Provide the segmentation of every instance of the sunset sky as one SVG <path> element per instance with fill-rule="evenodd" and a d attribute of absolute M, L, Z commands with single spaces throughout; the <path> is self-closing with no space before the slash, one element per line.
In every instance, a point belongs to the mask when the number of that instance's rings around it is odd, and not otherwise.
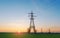
<path fill-rule="evenodd" d="M 18 32 L 16 31 L 23 32 L 27 32 L 27 28 L 29 27 L 30 19 L 28 16 L 28 13 L 31 13 L 32 10 L 34 14 L 35 13 L 34 15 L 37 17 L 34 17 L 35 19 L 35 25 L 38 32 L 40 32 L 42 27 L 43 31 L 44 32 L 48 32 L 49 27 L 51 30 L 51 32 L 60 32 L 60 0 L 0 0 L 0 32 Z"/>

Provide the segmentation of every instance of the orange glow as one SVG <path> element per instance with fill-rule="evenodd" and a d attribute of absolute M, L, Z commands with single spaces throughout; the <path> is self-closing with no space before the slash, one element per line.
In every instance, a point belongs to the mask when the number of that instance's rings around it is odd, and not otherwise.
<path fill-rule="evenodd" d="M 21 34 L 21 32 L 16 32 L 16 34 Z"/>
<path fill-rule="evenodd" d="M 15 33 L 20 34 L 22 32 L 27 32 L 27 28 L 2 28 L 1 26 L 0 31 L 1 32 L 17 32 Z M 60 32 L 60 28 L 50 28 L 51 33 L 52 32 Z M 42 32 L 49 32 L 49 29 L 48 31 L 49 28 L 42 28 Z M 41 28 L 35 29 L 37 30 L 37 32 L 41 32 Z"/>

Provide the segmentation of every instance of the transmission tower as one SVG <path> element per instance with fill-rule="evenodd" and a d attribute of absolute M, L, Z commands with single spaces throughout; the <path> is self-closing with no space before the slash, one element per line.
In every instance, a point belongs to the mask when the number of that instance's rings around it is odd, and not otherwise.
<path fill-rule="evenodd" d="M 34 21 L 34 14 L 31 10 L 31 13 L 29 13 L 30 15 L 30 25 L 28 29 L 28 33 L 31 33 L 31 30 L 32 28 L 35 34 L 36 32 Z"/>
<path fill-rule="evenodd" d="M 49 29 L 49 33 L 51 33 L 50 27 Z"/>

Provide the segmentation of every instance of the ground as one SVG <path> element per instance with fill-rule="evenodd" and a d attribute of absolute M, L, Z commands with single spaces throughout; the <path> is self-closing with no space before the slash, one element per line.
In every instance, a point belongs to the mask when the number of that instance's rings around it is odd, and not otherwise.
<path fill-rule="evenodd" d="M 60 38 L 60 34 L 26 34 L 14 33 L 0 33 L 0 38 Z"/>

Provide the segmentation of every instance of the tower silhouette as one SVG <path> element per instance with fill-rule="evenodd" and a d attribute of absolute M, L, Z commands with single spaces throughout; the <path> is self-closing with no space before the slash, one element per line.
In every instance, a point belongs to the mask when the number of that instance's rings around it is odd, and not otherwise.
<path fill-rule="evenodd" d="M 49 29 L 49 32 L 47 33 L 52 33 L 50 31 L 50 27 Z"/>
<path fill-rule="evenodd" d="M 35 34 L 36 32 L 34 21 L 34 14 L 31 10 L 31 13 L 29 13 L 30 15 L 30 25 L 28 29 L 28 33 L 31 33 L 31 30 L 32 28 Z"/>

